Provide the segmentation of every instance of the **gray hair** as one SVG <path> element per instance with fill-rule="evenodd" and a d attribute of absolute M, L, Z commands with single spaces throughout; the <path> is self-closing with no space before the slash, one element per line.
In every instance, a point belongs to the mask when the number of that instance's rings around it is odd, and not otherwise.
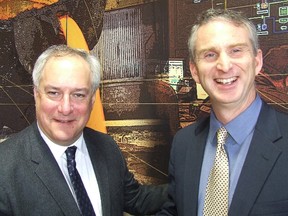
<path fill-rule="evenodd" d="M 249 38 L 253 47 L 253 51 L 254 55 L 256 55 L 259 48 L 259 45 L 257 31 L 255 25 L 245 16 L 240 12 L 235 11 L 226 9 L 209 9 L 200 14 L 197 18 L 196 22 L 192 28 L 190 34 L 188 41 L 189 56 L 190 60 L 190 61 L 194 62 L 196 57 L 195 54 L 196 48 L 195 48 L 197 37 L 197 33 L 200 27 L 210 22 L 220 18 L 229 21 L 238 26 L 242 25 L 246 27 L 249 32 L 250 38 Z"/>
<path fill-rule="evenodd" d="M 100 63 L 97 57 L 96 57 L 92 55 L 88 52 L 84 50 L 80 49 L 71 48 L 66 45 L 53 45 L 46 50 L 40 55 L 36 61 L 32 74 L 33 83 L 34 87 L 38 88 L 41 80 L 42 78 L 42 74 L 47 61 L 53 57 L 72 56 L 79 56 L 83 58 L 88 64 L 90 68 L 91 76 L 91 83 L 92 93 L 94 94 L 99 87 L 100 83 Z"/>

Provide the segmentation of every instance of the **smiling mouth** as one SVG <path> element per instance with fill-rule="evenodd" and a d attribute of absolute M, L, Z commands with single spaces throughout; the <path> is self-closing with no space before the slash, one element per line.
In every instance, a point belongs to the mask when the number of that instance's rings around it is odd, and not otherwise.
<path fill-rule="evenodd" d="M 64 123 L 69 123 L 73 121 L 71 120 L 56 120 L 57 122 Z"/>
<path fill-rule="evenodd" d="M 215 81 L 219 84 L 228 85 L 233 83 L 238 79 L 236 77 L 230 77 L 232 78 L 222 79 L 218 78 L 220 79 L 215 79 Z"/>

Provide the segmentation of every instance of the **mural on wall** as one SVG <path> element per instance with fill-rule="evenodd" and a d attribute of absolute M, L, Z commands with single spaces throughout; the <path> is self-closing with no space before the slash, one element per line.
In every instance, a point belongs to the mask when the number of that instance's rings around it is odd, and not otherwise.
<path fill-rule="evenodd" d="M 31 70 L 36 57 L 45 49 L 52 44 L 66 43 L 58 21 L 59 16 L 68 15 L 77 22 L 87 42 L 90 51 L 99 57 L 102 65 L 102 73 L 101 94 L 108 133 L 115 139 L 125 155 L 129 168 L 140 182 L 157 184 L 167 182 L 167 173 L 170 147 L 173 136 L 179 129 L 194 122 L 198 119 L 209 114 L 210 110 L 209 99 L 203 90 L 192 80 L 188 67 L 188 52 L 186 44 L 191 26 L 198 12 L 213 7 L 219 7 L 240 10 L 246 13 L 256 25 L 264 58 L 264 66 L 256 81 L 259 93 L 263 99 L 284 112 L 288 112 L 288 46 L 287 42 L 288 34 L 287 26 L 288 20 L 288 0 L 269 1 L 249 0 L 230 1 L 226 0 L 152 0 L 134 0 L 124 1 L 108 0 L 104 14 L 105 0 L 75 0 L 71 1 L 63 0 L 13 1 L 5 0 L 0 3 L 0 139 L 5 139 L 9 134 L 19 131 L 31 123 L 34 119 L 34 101 L 32 93 Z"/>
<path fill-rule="evenodd" d="M 288 70 L 287 42 L 288 34 L 287 29 L 288 17 L 287 0 L 277 1 L 242 0 L 237 1 L 221 0 L 214 1 L 208 0 L 183 0 L 163 1 L 159 0 L 154 2 L 116 10 L 106 11 L 104 19 L 103 31 L 99 42 L 93 51 L 100 57 L 103 64 L 103 103 L 107 126 L 109 132 L 124 151 L 131 170 L 135 172 L 136 177 L 142 182 L 157 183 L 167 181 L 167 169 L 171 139 L 177 130 L 190 124 L 202 117 L 209 115 L 210 111 L 209 99 L 206 94 L 192 79 L 188 67 L 188 58 L 187 41 L 191 27 L 198 13 L 203 10 L 219 7 L 240 10 L 247 14 L 256 26 L 264 56 L 264 66 L 256 81 L 259 93 L 264 100 L 284 112 L 288 112 L 288 80 L 287 76 Z"/>
<path fill-rule="evenodd" d="M 101 37 L 93 52 L 100 57 L 103 67 L 102 99 L 108 133 L 115 139 L 126 156 L 129 168 L 135 175 L 138 180 L 145 183 L 155 183 L 155 184 L 167 182 L 167 173 L 170 145 L 172 137 L 179 128 L 177 97 L 174 90 L 166 80 L 169 80 L 167 74 L 161 74 L 160 68 L 164 68 L 169 56 L 168 49 L 168 25 L 167 21 L 168 13 L 168 6 L 166 0 L 162 0 L 116 10 L 106 11 L 104 15 L 103 30 Z M 168 71 L 168 64 L 166 68 Z"/>

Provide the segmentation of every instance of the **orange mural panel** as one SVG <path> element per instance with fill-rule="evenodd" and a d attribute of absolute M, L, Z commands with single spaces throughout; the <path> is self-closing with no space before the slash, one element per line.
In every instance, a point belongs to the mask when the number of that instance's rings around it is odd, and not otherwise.
<path fill-rule="evenodd" d="M 33 9 L 33 8 L 38 9 L 39 9 L 48 5 L 58 2 L 58 0 L 39 0 L 36 2 L 32 0 L 31 1 L 13 0 L 2 0 L 0 3 L 0 19 L 7 19 L 16 17 L 16 15 L 22 12 Z"/>

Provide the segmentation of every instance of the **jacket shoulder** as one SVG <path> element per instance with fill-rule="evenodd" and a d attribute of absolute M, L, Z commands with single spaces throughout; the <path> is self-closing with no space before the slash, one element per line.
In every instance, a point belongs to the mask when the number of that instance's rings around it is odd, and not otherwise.
<path fill-rule="evenodd" d="M 203 131 L 208 127 L 209 127 L 210 118 L 208 117 L 201 119 L 198 121 L 179 130 L 175 135 L 175 137 L 197 136 L 197 135 Z"/>
<path fill-rule="evenodd" d="M 116 160 L 121 160 L 123 164 L 125 160 L 119 147 L 115 140 L 108 134 L 93 130 L 93 129 L 86 127 L 83 132 L 84 133 L 84 137 L 87 147 L 89 151 L 94 152 L 100 153 L 107 158 L 111 158 L 115 161 Z"/>
<path fill-rule="evenodd" d="M 4 141 L 0 143 L 0 155 L 1 153 L 1 152 L 6 155 L 8 154 L 7 152 L 9 151 L 9 154 L 16 151 L 24 151 L 25 145 L 30 142 L 30 143 L 35 142 L 35 140 L 37 136 L 36 130 L 34 125 L 35 124 L 31 125 L 19 132 L 11 135 Z"/>

